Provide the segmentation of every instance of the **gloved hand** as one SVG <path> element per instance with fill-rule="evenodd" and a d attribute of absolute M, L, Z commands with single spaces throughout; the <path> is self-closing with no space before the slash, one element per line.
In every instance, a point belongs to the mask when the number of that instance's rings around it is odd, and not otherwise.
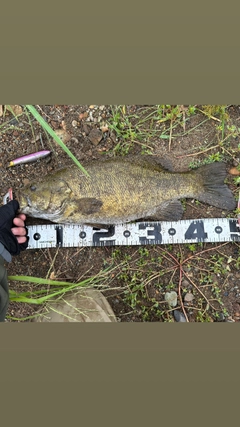
<path fill-rule="evenodd" d="M 28 236 L 26 242 L 22 243 L 19 243 L 17 237 L 12 233 L 11 229 L 17 226 L 13 224 L 13 219 L 17 216 L 17 212 L 19 208 L 19 204 L 17 200 L 13 200 L 6 204 L 0 207 L 0 241 L 7 250 L 11 255 L 18 255 L 21 251 L 26 249 L 28 245 Z M 27 235 L 27 228 L 26 233 Z"/>

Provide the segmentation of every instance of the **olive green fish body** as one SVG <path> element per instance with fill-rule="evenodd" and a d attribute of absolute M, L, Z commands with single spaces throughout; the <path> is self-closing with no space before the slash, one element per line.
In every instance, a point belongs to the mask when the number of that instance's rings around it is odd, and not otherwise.
<path fill-rule="evenodd" d="M 150 218 L 162 220 L 180 219 L 183 213 L 180 198 L 195 198 L 222 208 L 233 209 L 235 205 L 235 201 L 229 189 L 223 182 L 226 175 L 224 163 L 215 163 L 192 171 L 181 173 L 171 172 L 169 168 L 163 167 L 164 162 L 160 159 L 135 157 L 118 158 L 97 162 L 92 162 L 84 166 L 91 178 L 83 174 L 80 169 L 75 166 L 60 170 L 43 178 L 37 182 L 34 182 L 20 190 L 17 196 L 20 204 L 21 212 L 30 216 L 47 219 L 54 222 L 67 223 L 114 224 L 127 222 L 142 218 Z"/>

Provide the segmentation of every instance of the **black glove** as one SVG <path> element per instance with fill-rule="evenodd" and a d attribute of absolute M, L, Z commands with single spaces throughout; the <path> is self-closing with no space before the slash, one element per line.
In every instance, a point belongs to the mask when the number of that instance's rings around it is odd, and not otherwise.
<path fill-rule="evenodd" d="M 15 235 L 12 233 L 11 228 L 15 227 L 13 220 L 16 216 L 19 208 L 19 204 L 17 200 L 13 200 L 6 204 L 0 207 L 0 242 L 7 250 L 11 255 L 18 255 L 21 251 L 26 249 L 28 245 L 28 236 L 25 243 L 19 244 Z"/>

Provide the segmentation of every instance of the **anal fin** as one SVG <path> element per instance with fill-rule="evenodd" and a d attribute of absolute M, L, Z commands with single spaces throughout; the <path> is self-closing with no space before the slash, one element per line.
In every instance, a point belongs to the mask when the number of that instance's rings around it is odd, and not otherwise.
<path fill-rule="evenodd" d="M 152 216 L 147 218 L 148 220 L 161 221 L 177 221 L 181 219 L 184 211 L 181 202 L 178 200 L 174 200 L 172 201 L 166 202 L 162 205 L 156 208 L 156 209 Z"/>

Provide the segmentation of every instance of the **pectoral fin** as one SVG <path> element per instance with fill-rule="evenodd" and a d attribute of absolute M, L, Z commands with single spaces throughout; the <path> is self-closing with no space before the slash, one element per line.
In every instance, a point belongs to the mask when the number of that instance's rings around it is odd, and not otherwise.
<path fill-rule="evenodd" d="M 67 205 L 65 209 L 65 215 L 66 217 L 70 217 L 75 214 L 79 212 L 79 215 L 91 215 L 97 213 L 101 208 L 103 204 L 103 203 L 100 199 L 92 198 L 82 198 L 80 199 L 72 199 Z"/>
<path fill-rule="evenodd" d="M 90 215 L 99 212 L 103 204 L 103 203 L 100 199 L 92 198 L 82 198 L 78 200 L 77 199 L 76 204 L 80 212 L 85 215 Z"/>

